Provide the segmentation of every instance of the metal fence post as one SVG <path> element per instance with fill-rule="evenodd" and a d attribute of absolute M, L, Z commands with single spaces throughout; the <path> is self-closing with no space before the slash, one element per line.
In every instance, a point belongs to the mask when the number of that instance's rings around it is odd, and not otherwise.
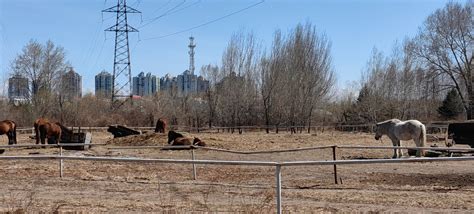
<path fill-rule="evenodd" d="M 334 176 L 335 184 L 338 184 L 337 169 L 337 165 L 335 164 L 333 165 L 334 171 Z M 335 162 L 337 158 L 336 157 L 336 150 L 337 146 L 335 145 L 333 146 L 332 147 L 333 159 Z"/>
<path fill-rule="evenodd" d="M 277 214 L 281 214 L 282 212 L 281 195 L 281 165 L 277 164 L 279 165 L 276 165 L 276 172 L 275 177 L 276 175 L 276 197 L 277 203 L 276 201 Z"/>
<path fill-rule="evenodd" d="M 193 180 L 196 180 L 197 175 L 196 174 L 196 165 L 194 163 L 192 164 L 193 168 Z M 191 153 L 193 162 L 194 161 L 195 159 L 195 155 L 194 148 L 191 148 Z"/>

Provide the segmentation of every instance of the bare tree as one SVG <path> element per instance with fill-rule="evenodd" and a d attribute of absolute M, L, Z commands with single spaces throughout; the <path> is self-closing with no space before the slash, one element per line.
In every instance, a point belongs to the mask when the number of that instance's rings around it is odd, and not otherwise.
<path fill-rule="evenodd" d="M 304 25 L 300 24 L 292 31 L 284 42 L 284 57 L 283 70 L 285 77 L 283 84 L 286 84 L 285 91 L 278 93 L 286 97 L 285 111 L 291 126 L 297 125 L 302 126 L 306 123 L 310 126 L 311 117 L 317 103 L 329 93 L 334 85 L 335 81 L 334 71 L 332 67 L 332 61 L 330 52 L 331 44 L 325 35 L 317 33 L 315 28 L 312 24 L 308 23 Z"/>
<path fill-rule="evenodd" d="M 465 5 L 453 2 L 448 3 L 444 8 L 439 9 L 427 18 L 418 35 L 412 42 L 411 49 L 415 55 L 424 61 L 430 69 L 434 76 L 440 75 L 445 76 L 451 81 L 450 86 L 455 88 L 460 96 L 467 114 L 467 119 L 474 119 L 474 96 L 473 77 L 474 73 L 473 68 L 474 38 L 474 19 L 473 15 L 474 1 L 467 1 Z"/>
<path fill-rule="evenodd" d="M 200 72 L 203 77 L 209 81 L 209 88 L 206 90 L 205 95 L 205 99 L 207 103 L 208 121 L 208 127 L 212 127 L 216 119 L 218 98 L 217 94 L 217 90 L 216 88 L 217 84 L 221 79 L 219 76 L 219 67 L 215 65 L 216 66 L 214 66 L 210 64 L 202 67 Z"/>
<path fill-rule="evenodd" d="M 22 51 L 13 61 L 11 65 L 12 74 L 19 74 L 27 78 L 31 84 L 29 88 L 30 92 L 30 98 L 37 114 L 36 116 L 45 116 L 49 111 L 54 98 L 53 93 L 54 90 L 58 84 L 60 74 L 64 72 L 68 65 L 65 61 L 65 53 L 63 48 L 55 46 L 51 41 L 47 41 L 45 45 L 44 45 L 32 40 L 24 47 Z"/>
<path fill-rule="evenodd" d="M 257 42 L 255 36 L 251 33 L 245 35 L 241 32 L 233 35 L 222 57 L 222 65 L 220 71 L 222 79 L 217 85 L 217 91 L 219 95 L 219 100 L 218 105 L 221 110 L 220 114 L 225 122 L 230 126 L 240 126 L 244 124 L 249 124 L 256 121 L 257 114 L 256 113 L 258 94 L 256 79 L 260 58 L 260 46 Z"/>

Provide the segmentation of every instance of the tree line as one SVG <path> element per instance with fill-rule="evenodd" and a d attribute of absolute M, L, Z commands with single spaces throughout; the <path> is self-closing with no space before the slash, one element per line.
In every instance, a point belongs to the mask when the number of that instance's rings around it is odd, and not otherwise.
<path fill-rule="evenodd" d="M 117 109 L 110 109 L 110 99 L 88 94 L 78 99 L 66 99 L 62 96 L 59 78 L 68 66 L 63 48 L 55 46 L 51 41 L 44 45 L 32 40 L 12 62 L 11 74 L 20 74 L 28 78 L 31 84 L 30 102 L 19 105 L 3 102 L 0 117 L 17 120 L 21 126 L 29 126 L 36 117 L 50 117 L 71 126 L 103 126 L 117 123 L 136 126 L 151 126 L 159 118 L 167 118 L 172 125 L 182 125 L 199 127 L 210 126 L 237 126 L 258 125 L 270 127 L 295 126 L 309 126 L 331 122 L 350 124 L 371 123 L 391 118 L 428 120 L 469 119 L 474 118 L 473 57 L 474 26 L 472 13 L 474 2 L 468 1 L 464 4 L 450 2 L 430 15 L 421 26 L 416 36 L 396 43 L 388 56 L 375 48 L 354 90 L 344 93 L 335 86 L 336 80 L 331 51 L 331 43 L 325 34 L 319 33 L 312 23 L 299 24 L 287 32 L 276 30 L 270 47 L 265 47 L 253 33 L 239 32 L 233 35 L 223 53 L 221 63 L 202 66 L 200 72 L 210 83 L 209 90 L 200 94 L 180 95 L 174 90 L 160 92 L 151 97 L 136 100 Z"/>

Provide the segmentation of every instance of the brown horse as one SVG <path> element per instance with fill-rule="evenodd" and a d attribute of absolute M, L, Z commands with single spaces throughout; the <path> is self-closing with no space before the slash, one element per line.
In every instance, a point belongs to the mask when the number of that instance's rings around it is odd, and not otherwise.
<path fill-rule="evenodd" d="M 195 137 L 193 141 L 193 145 L 198 146 L 206 146 L 206 143 L 202 141 L 198 138 Z"/>
<path fill-rule="evenodd" d="M 36 140 L 36 144 L 39 144 L 40 139 L 39 126 L 43 125 L 44 124 L 48 123 L 48 120 L 44 118 L 37 118 L 39 119 L 35 120 L 34 125 L 35 136 Z"/>
<path fill-rule="evenodd" d="M 167 123 L 165 119 L 161 118 L 159 119 L 158 120 L 156 124 L 155 131 L 155 132 L 164 133 L 166 132 Z"/>
<path fill-rule="evenodd" d="M 48 138 L 48 142 L 50 142 L 54 140 L 55 143 L 58 144 L 60 143 L 61 134 L 62 128 L 61 130 L 61 125 L 58 123 L 54 123 L 46 122 L 38 126 L 41 142 L 41 144 L 45 144 L 45 138 Z"/>
<path fill-rule="evenodd" d="M 16 129 L 16 124 L 14 121 L 10 120 L 3 120 L 5 121 L 0 121 L 0 135 L 6 134 L 8 138 L 8 145 L 17 144 Z"/>
<path fill-rule="evenodd" d="M 168 144 L 171 144 L 175 139 L 180 138 L 184 138 L 184 136 L 180 133 L 178 133 L 174 131 L 169 131 L 168 134 Z"/>
<path fill-rule="evenodd" d="M 206 146 L 206 144 L 198 138 L 194 138 L 194 139 L 192 142 L 190 138 L 183 137 L 179 137 L 175 139 L 174 139 L 171 145 L 174 146 L 195 145 L 193 146 Z"/>
<path fill-rule="evenodd" d="M 193 145 L 200 146 L 205 146 L 206 144 L 198 138 L 194 138 L 192 141 L 190 138 L 185 137 L 180 133 L 175 132 L 173 131 L 169 131 L 168 134 L 168 144 L 170 144 L 174 146 Z"/>
<path fill-rule="evenodd" d="M 171 145 L 173 146 L 177 146 L 190 145 L 192 144 L 191 139 L 184 137 L 179 137 L 175 139 L 174 139 Z"/>

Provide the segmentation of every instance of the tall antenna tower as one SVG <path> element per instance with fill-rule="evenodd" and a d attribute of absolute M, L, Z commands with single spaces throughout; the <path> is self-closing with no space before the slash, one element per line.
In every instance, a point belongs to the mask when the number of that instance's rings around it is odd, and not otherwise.
<path fill-rule="evenodd" d="M 190 70 L 191 74 L 194 74 L 195 67 L 194 64 L 194 53 L 195 55 L 194 49 L 196 46 L 196 44 L 194 42 L 194 37 L 190 36 L 192 37 L 189 37 L 190 43 L 188 46 L 190 49 L 188 53 L 189 53 L 190 59 L 189 72 Z"/>
<path fill-rule="evenodd" d="M 141 12 L 126 5 L 126 0 L 117 0 L 117 5 L 101 11 L 104 12 L 116 13 L 116 24 L 104 30 L 115 32 L 115 41 L 114 62 L 112 84 L 112 108 L 120 106 L 123 102 L 119 106 L 117 104 L 120 98 L 124 99 L 132 97 L 131 71 L 130 54 L 128 36 L 128 32 L 138 32 L 138 30 L 127 24 L 127 14 L 130 13 L 142 13 Z"/>

